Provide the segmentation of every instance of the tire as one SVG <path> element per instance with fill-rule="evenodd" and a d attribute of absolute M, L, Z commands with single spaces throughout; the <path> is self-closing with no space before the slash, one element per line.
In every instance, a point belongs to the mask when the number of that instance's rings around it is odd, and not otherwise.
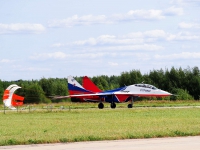
<path fill-rule="evenodd" d="M 72 99 L 71 97 L 71 102 L 78 102 L 82 101 L 78 98 L 73 97 Z"/>
<path fill-rule="evenodd" d="M 113 101 L 110 105 L 111 108 L 114 109 L 116 108 L 116 105 Z"/>
<path fill-rule="evenodd" d="M 98 106 L 99 109 L 103 109 L 104 108 L 104 104 L 103 103 L 99 103 Z"/>
<path fill-rule="evenodd" d="M 126 107 L 131 108 L 134 106 L 132 104 L 127 104 L 129 105 Z"/>

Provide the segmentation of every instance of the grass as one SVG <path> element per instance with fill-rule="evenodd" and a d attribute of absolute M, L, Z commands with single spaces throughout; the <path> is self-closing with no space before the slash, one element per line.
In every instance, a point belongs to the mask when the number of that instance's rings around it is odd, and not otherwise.
<path fill-rule="evenodd" d="M 200 135 L 200 108 L 181 108 L 177 109 L 173 108 L 157 108 L 139 107 L 137 108 L 129 109 L 125 108 L 117 109 L 105 109 L 101 110 L 97 109 L 71 109 L 61 110 L 57 109 L 52 111 L 33 111 L 30 113 L 27 111 L 7 111 L 6 114 L 0 113 L 0 122 L 1 126 L 0 131 L 0 145 L 32 144 L 45 143 L 70 142 L 86 141 L 105 140 L 127 139 L 140 138 L 168 137 L 181 136 L 189 136 Z"/>
<path fill-rule="evenodd" d="M 86 103 L 88 102 L 81 103 L 63 102 L 60 103 L 41 104 L 22 105 L 24 106 L 20 107 L 19 106 L 19 111 L 24 110 L 31 111 L 35 111 L 35 110 L 39 111 L 44 110 L 50 111 L 54 110 L 69 109 L 84 109 L 93 108 L 98 109 L 98 103 Z M 138 101 L 134 102 L 134 106 L 132 107 L 171 107 L 188 106 L 200 106 L 200 101 L 192 100 L 178 100 L 174 101 L 164 100 L 144 100 L 142 101 Z M 117 108 L 127 108 L 127 104 L 129 103 L 117 103 Z M 104 103 L 104 108 L 110 108 L 110 104 L 108 103 Z M 4 110 L 4 107 L 1 103 L 0 108 L 0 110 Z"/>

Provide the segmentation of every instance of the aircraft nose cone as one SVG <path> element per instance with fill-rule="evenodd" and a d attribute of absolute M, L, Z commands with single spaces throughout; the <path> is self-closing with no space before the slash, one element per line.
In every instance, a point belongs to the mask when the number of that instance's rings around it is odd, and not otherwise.
<path fill-rule="evenodd" d="M 171 96 L 169 95 L 174 95 L 166 91 L 163 91 L 165 94 Z"/>

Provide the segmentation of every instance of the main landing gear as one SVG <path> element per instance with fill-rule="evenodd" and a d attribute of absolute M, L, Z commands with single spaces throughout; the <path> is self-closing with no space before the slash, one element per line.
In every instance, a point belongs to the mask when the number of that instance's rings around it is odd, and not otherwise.
<path fill-rule="evenodd" d="M 113 102 L 111 102 L 110 106 L 113 110 L 114 109 L 116 108 L 116 104 Z"/>
<path fill-rule="evenodd" d="M 133 106 L 133 104 L 128 104 L 127 106 L 128 108 L 132 108 Z"/>
<path fill-rule="evenodd" d="M 126 106 L 129 108 L 133 108 L 134 98 L 135 100 L 139 97 L 137 96 L 131 96 L 131 98 L 130 103 Z M 110 104 L 110 107 L 113 109 L 117 108 L 116 107 L 115 101 L 114 103 L 113 100 Z M 104 107 L 104 105 L 101 101 L 98 105 L 98 106 L 99 109 L 103 109 Z"/>
<path fill-rule="evenodd" d="M 100 109 L 103 109 L 104 107 L 104 105 L 101 101 L 98 105 L 99 110 Z M 114 109 L 116 108 L 116 104 L 113 102 L 111 102 L 110 106 L 113 110 Z"/>
<path fill-rule="evenodd" d="M 104 107 L 104 105 L 101 101 L 98 105 L 99 110 L 100 109 L 103 109 Z"/>

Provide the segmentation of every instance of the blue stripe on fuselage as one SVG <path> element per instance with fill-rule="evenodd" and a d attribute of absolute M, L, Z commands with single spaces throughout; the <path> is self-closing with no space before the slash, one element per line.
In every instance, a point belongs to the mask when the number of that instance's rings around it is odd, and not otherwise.
<path fill-rule="evenodd" d="M 81 88 L 76 86 L 69 83 L 68 84 L 68 89 L 72 91 L 76 91 L 85 92 L 93 93 L 94 92 Z"/>
<path fill-rule="evenodd" d="M 102 92 L 100 93 L 108 93 L 108 95 L 101 96 L 105 98 L 105 101 L 110 103 L 113 102 L 119 103 L 120 102 L 118 98 L 114 95 L 114 92 L 120 91 L 126 89 L 126 87 L 122 87 L 115 89 Z"/>
<path fill-rule="evenodd" d="M 127 87 L 121 87 L 116 89 L 100 92 L 103 93 L 111 93 L 123 90 Z"/>
<path fill-rule="evenodd" d="M 116 96 L 115 97 L 114 92 L 120 91 L 126 89 L 126 87 L 122 87 L 115 89 L 101 92 L 98 93 L 105 93 L 105 95 L 97 95 L 101 98 L 105 98 L 105 102 L 110 102 L 108 103 L 114 102 L 118 103 L 120 102 Z M 88 93 L 94 93 L 94 92 L 84 89 L 68 83 L 68 89 L 71 91 L 77 91 L 85 93 L 87 92 Z"/>

